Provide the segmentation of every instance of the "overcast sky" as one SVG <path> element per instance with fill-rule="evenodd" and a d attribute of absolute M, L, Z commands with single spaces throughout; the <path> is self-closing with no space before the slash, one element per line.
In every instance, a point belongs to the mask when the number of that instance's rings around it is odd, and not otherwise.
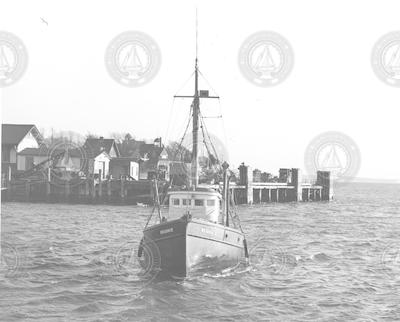
<path fill-rule="evenodd" d="M 224 117 L 224 124 L 218 119 L 211 119 L 210 131 L 217 134 L 229 149 L 231 163 L 236 166 L 243 161 L 261 169 L 276 173 L 279 167 L 303 167 L 304 152 L 311 139 L 325 131 L 340 131 L 353 138 L 361 152 L 362 165 L 358 176 L 363 177 L 390 179 L 400 179 L 399 124 L 400 88 L 386 85 L 376 77 L 371 68 L 371 51 L 374 44 L 384 33 L 400 29 L 399 1 L 320 1 L 198 1 L 111 1 L 2 1 L 0 13 L 0 30 L 11 31 L 23 40 L 29 52 L 29 65 L 26 74 L 15 85 L 2 89 L 2 121 L 6 123 L 34 123 L 40 128 L 97 133 L 106 136 L 111 132 L 129 132 L 137 138 L 165 137 L 168 128 L 168 139 L 175 139 L 184 130 L 183 125 L 190 103 L 179 101 L 172 107 L 173 116 L 170 121 L 172 98 L 193 71 L 195 47 L 195 9 L 197 4 L 199 17 L 199 58 L 201 71 L 221 97 L 221 106 L 216 101 L 205 105 L 205 115 L 218 115 L 221 107 Z M 162 64 L 158 74 L 151 82 L 142 87 L 132 88 L 121 86 L 108 75 L 104 62 L 105 50 L 113 37 L 126 30 L 139 30 L 151 35 L 158 44 L 162 55 Z M 238 67 L 238 51 L 245 38 L 259 30 L 271 30 L 282 34 L 292 45 L 295 57 L 294 69 L 285 82 L 269 88 L 256 87 L 242 76 Z M 192 87 L 186 87 L 181 94 L 192 94 Z"/>

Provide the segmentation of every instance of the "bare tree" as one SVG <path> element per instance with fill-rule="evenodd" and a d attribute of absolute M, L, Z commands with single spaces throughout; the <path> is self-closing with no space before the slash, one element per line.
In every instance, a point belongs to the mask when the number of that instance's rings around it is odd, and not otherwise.
<path fill-rule="evenodd" d="M 99 138 L 99 135 L 89 132 L 85 135 L 85 140 L 90 139 L 95 139 Z"/>

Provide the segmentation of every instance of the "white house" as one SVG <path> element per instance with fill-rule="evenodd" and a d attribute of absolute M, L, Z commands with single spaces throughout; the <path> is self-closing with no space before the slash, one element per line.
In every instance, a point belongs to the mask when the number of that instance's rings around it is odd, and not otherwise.
<path fill-rule="evenodd" d="M 30 148 L 34 149 L 38 149 L 41 145 L 43 141 L 42 137 L 35 125 L 31 124 L 2 124 L 2 174 L 17 170 L 19 161 L 19 153 L 24 150 Z"/>
<path fill-rule="evenodd" d="M 85 143 L 83 147 L 86 152 L 88 160 L 87 171 L 88 174 L 97 177 L 102 180 L 104 180 L 108 178 L 110 174 L 110 161 L 112 158 L 116 158 L 120 156 L 119 151 L 114 139 L 105 139 L 102 137 L 97 138 L 88 138 Z"/>

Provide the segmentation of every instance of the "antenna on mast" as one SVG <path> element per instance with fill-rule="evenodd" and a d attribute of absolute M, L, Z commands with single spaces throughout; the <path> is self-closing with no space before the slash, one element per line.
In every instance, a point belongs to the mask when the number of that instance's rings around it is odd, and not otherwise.
<path fill-rule="evenodd" d="M 196 23 L 195 27 L 196 33 L 196 65 L 197 67 L 198 55 L 198 10 L 196 6 Z"/>

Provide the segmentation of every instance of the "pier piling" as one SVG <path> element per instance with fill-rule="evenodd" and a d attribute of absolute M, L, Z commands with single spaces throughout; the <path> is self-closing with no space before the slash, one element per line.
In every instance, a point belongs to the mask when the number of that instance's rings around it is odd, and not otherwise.
<path fill-rule="evenodd" d="M 328 171 L 317 171 L 317 185 L 322 186 L 321 196 L 321 200 L 323 200 L 328 201 L 333 199 L 333 182 L 331 179 L 331 173 Z"/>

